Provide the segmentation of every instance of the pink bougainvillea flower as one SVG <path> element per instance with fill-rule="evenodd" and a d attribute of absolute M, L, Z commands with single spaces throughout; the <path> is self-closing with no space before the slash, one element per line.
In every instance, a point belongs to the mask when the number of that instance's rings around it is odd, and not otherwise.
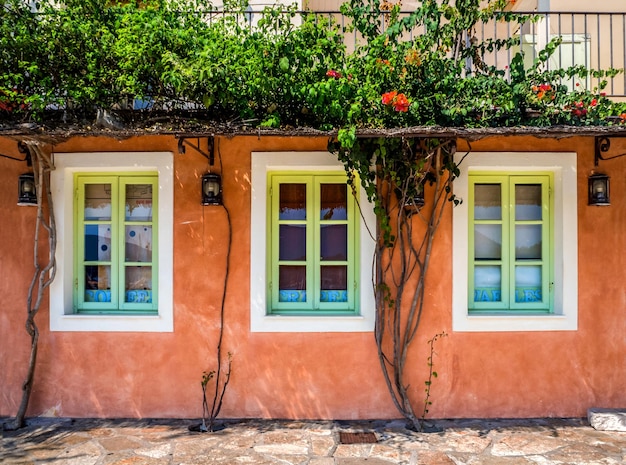
<path fill-rule="evenodd" d="M 384 93 L 381 100 L 383 105 L 389 105 L 393 104 L 395 100 L 397 95 L 397 91 L 392 91 L 390 92 Z"/>
<path fill-rule="evenodd" d="M 341 73 L 340 73 L 332 69 L 327 71 L 326 76 L 331 77 L 335 79 L 338 79 L 342 77 Z"/>
<path fill-rule="evenodd" d="M 407 112 L 409 108 L 410 104 L 410 103 L 404 94 L 398 94 L 394 101 L 393 106 L 395 111 L 402 112 Z"/>

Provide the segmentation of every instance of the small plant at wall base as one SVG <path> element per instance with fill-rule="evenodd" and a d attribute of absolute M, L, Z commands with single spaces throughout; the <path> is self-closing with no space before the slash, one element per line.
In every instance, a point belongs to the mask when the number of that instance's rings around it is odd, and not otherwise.
<path fill-rule="evenodd" d="M 438 377 L 438 373 L 434 369 L 433 359 L 435 354 L 434 347 L 435 342 L 439 339 L 448 336 L 445 331 L 435 335 L 434 337 L 427 342 L 429 349 L 429 354 L 427 360 L 427 364 L 429 368 L 429 374 L 427 379 L 425 382 L 425 392 L 424 407 L 421 419 L 421 429 L 427 431 L 431 430 L 435 432 L 441 431 L 441 429 L 431 424 L 427 423 L 426 417 L 429 412 L 429 407 L 433 404 L 430 399 L 433 380 Z"/>
<path fill-rule="evenodd" d="M 213 432 L 223 429 L 223 426 L 216 423 L 216 420 L 220 412 L 225 392 L 230 379 L 232 360 L 232 355 L 229 351 L 227 358 L 227 367 L 223 384 L 220 385 L 220 377 L 215 378 L 216 371 L 204 372 L 201 383 L 203 400 L 202 405 L 202 422 L 200 426 L 189 427 L 192 431 Z M 207 397 L 207 389 L 211 380 L 215 379 L 215 389 L 210 409 Z M 222 370 L 221 367 L 217 369 Z"/>

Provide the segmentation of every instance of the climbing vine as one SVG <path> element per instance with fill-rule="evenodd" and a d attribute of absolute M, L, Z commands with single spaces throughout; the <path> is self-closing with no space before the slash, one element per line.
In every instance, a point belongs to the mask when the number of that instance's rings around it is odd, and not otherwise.
<path fill-rule="evenodd" d="M 57 238 L 54 212 L 50 187 L 50 171 L 54 169 L 54 164 L 42 144 L 36 141 L 29 140 L 24 142 L 24 146 L 32 162 L 37 196 L 37 217 L 35 227 L 35 231 L 33 255 L 34 273 L 28 291 L 26 306 L 26 319 L 25 326 L 30 339 L 30 351 L 26 374 L 22 386 L 22 397 L 15 417 L 13 421 L 4 425 L 5 429 L 18 429 L 25 426 L 25 417 L 34 383 L 36 363 L 38 350 L 39 330 L 35 320 L 44 298 L 46 290 L 54 280 L 56 272 L 56 258 L 55 260 Z M 47 237 L 47 260 L 41 260 L 39 252 L 42 233 Z"/>

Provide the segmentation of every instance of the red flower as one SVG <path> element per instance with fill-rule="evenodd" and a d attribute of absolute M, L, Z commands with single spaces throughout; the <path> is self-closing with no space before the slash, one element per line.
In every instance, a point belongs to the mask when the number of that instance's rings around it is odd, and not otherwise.
<path fill-rule="evenodd" d="M 393 104 L 395 100 L 397 95 L 397 91 L 392 91 L 390 92 L 384 93 L 381 100 L 383 105 L 388 105 Z"/>
<path fill-rule="evenodd" d="M 393 104 L 394 108 L 395 111 L 402 112 L 407 112 L 409 108 L 410 104 L 410 103 L 404 94 L 398 94 Z"/>
<path fill-rule="evenodd" d="M 327 77 L 331 77 L 335 79 L 338 79 L 342 77 L 341 73 L 331 69 L 332 70 L 328 70 L 326 74 Z"/>
<path fill-rule="evenodd" d="M 398 112 L 407 112 L 410 105 L 410 103 L 407 98 L 403 93 L 398 94 L 397 91 L 392 91 L 383 94 L 381 100 L 382 104 L 388 106 L 393 106 L 393 109 Z"/>
<path fill-rule="evenodd" d="M 590 103 L 590 104 L 592 107 L 597 105 L 597 99 L 594 98 Z"/>

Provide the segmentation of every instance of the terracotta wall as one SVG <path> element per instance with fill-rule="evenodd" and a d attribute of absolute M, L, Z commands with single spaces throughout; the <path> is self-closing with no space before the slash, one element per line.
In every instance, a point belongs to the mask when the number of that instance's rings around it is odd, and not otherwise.
<path fill-rule="evenodd" d="M 495 417 L 582 416 L 590 406 L 623 407 L 626 403 L 626 294 L 622 285 L 626 263 L 626 237 L 621 232 L 626 213 L 626 159 L 602 162 L 601 169 L 612 177 L 611 207 L 586 206 L 586 180 L 593 166 L 593 138 L 548 139 L 509 137 L 472 142 L 473 151 L 578 151 L 579 239 L 579 331 L 570 332 L 500 333 L 456 333 L 451 331 L 451 281 L 442 277 L 451 276 L 451 210 L 447 211 L 434 249 L 425 318 L 408 365 L 414 370 L 411 382 L 417 404 L 423 400 L 428 338 L 444 330 L 450 335 L 438 343 L 434 362 L 439 375 L 432 388 L 432 417 Z M 179 155 L 175 138 L 151 136 L 120 141 L 106 138 L 77 138 L 54 147 L 54 151 L 171 151 L 175 153 L 174 223 L 174 333 L 120 333 L 50 332 L 46 303 L 37 318 L 41 331 L 39 360 L 29 414 L 94 417 L 197 417 L 201 415 L 201 373 L 216 368 L 215 351 L 229 227 L 224 209 L 200 206 L 199 179 L 207 167 L 206 159 L 190 149 Z M 232 254 L 225 309 L 226 331 L 222 347 L 233 354 L 232 379 L 224 400 L 222 417 L 325 418 L 397 418 L 382 378 L 372 333 L 251 333 L 249 329 L 250 159 L 251 151 L 324 150 L 327 142 L 322 138 L 235 137 L 218 139 L 223 165 L 224 201 L 230 213 L 232 232 Z M 29 343 L 24 328 L 26 291 L 30 279 L 35 208 L 16 207 L 17 176 L 26 169 L 25 164 L 0 157 L 0 384 L 0 415 L 14 415 L 19 402 Z M 0 153 L 17 156 L 14 141 L 0 138 Z"/>

